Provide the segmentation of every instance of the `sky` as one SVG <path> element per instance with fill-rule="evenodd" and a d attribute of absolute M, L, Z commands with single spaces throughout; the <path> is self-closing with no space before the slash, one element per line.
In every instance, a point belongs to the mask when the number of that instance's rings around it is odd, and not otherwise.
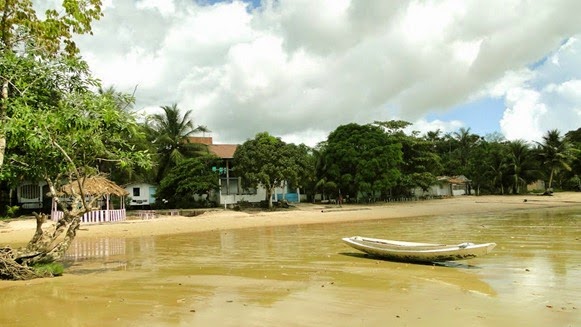
<path fill-rule="evenodd" d="M 252 1 L 180 0 L 104 0 L 104 17 L 93 25 L 93 35 L 75 37 L 82 55 L 104 86 L 135 94 L 137 113 L 145 115 L 160 112 L 160 106 L 176 104 L 183 110 L 193 110 L 193 124 L 207 126 L 215 143 L 242 143 L 264 130 L 286 142 L 314 146 L 339 126 L 353 122 L 361 124 L 398 119 L 412 122 L 411 130 L 451 133 L 465 127 L 482 136 L 499 131 L 507 140 L 539 141 L 548 130 L 557 129 L 564 133 L 581 127 L 581 0 L 530 1 L 510 0 L 473 1 L 469 0 L 407 1 L 361 0 L 256 0 Z M 48 0 L 44 5 L 58 4 L 60 0 Z"/>

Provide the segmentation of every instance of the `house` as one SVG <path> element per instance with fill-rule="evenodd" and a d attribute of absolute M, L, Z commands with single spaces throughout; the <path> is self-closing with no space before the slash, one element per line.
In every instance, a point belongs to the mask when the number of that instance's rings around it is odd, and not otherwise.
<path fill-rule="evenodd" d="M 212 137 L 189 137 L 191 143 L 203 144 L 207 146 L 208 152 L 213 154 L 221 159 L 220 165 L 211 168 L 220 174 L 219 185 L 220 185 L 219 192 L 214 192 L 211 196 L 211 200 L 220 205 L 226 206 L 235 204 L 242 201 L 246 202 L 257 203 L 266 200 L 266 189 L 260 186 L 255 189 L 246 189 L 242 187 L 241 180 L 233 166 L 233 158 L 238 145 L 234 144 L 214 144 Z M 298 189 L 291 189 L 287 187 L 282 188 L 276 188 L 273 195 L 273 200 L 276 201 L 284 199 L 290 202 L 300 202 L 300 194 Z"/>
<path fill-rule="evenodd" d="M 156 188 L 154 185 L 147 183 L 133 183 L 123 186 L 129 195 L 129 201 L 128 206 L 131 208 L 140 208 L 144 209 L 146 208 L 150 209 L 151 205 L 155 204 L 156 198 L 155 199 Z"/>
<path fill-rule="evenodd" d="M 538 180 L 534 182 L 527 185 L 526 190 L 529 192 L 544 192 L 546 189 L 546 185 L 544 181 L 542 180 Z"/>
<path fill-rule="evenodd" d="M 50 209 L 51 205 L 51 198 L 47 194 L 49 191 L 46 181 L 36 182 L 25 181 L 20 184 L 16 189 L 17 199 L 17 205 L 24 209 Z"/>
<path fill-rule="evenodd" d="M 434 196 L 438 197 L 457 196 L 461 195 L 470 194 L 470 180 L 463 175 L 448 177 L 450 176 L 441 176 L 437 177 L 437 183 L 433 185 L 425 192 L 421 189 L 417 188 L 413 190 L 415 196 L 421 197 L 424 196 Z"/>

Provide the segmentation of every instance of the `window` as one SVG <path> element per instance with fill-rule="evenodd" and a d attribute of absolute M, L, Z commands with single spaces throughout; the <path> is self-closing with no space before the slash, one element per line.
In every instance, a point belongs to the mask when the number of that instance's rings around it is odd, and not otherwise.
<path fill-rule="evenodd" d="M 40 197 L 40 189 L 39 185 L 35 184 L 27 184 L 22 186 L 21 187 L 21 198 L 28 199 L 39 199 Z"/>
<path fill-rule="evenodd" d="M 136 187 L 134 188 L 133 189 L 133 196 L 137 196 L 136 197 L 140 196 L 140 188 Z"/>

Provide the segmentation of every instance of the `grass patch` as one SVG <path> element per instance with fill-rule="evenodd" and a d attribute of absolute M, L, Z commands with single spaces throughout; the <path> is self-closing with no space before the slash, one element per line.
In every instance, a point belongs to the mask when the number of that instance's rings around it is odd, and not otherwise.
<path fill-rule="evenodd" d="M 54 262 L 50 262 L 52 263 L 38 264 L 32 267 L 38 273 L 44 276 L 62 276 L 62 275 L 64 271 L 64 266 L 60 263 Z"/>

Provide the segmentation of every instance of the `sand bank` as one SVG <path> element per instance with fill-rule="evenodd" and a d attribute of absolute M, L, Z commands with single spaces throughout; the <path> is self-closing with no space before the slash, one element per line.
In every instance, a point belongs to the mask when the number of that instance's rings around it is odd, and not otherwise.
<path fill-rule="evenodd" d="M 159 216 L 154 219 L 143 220 L 133 219 L 124 222 L 92 225 L 82 225 L 78 233 L 78 237 L 133 237 L 187 233 L 254 227 L 355 221 L 424 216 L 430 216 L 467 214 L 562 207 L 581 207 L 581 193 L 557 193 L 553 196 L 522 195 L 516 196 L 458 196 L 453 198 L 395 203 L 378 203 L 367 205 L 354 205 L 348 204 L 341 207 L 336 205 L 300 204 L 290 209 L 270 212 L 243 212 L 219 209 L 208 211 L 195 217 L 173 216 Z M 0 222 L 0 246 L 26 243 L 34 233 L 35 222 L 33 218 Z"/>

